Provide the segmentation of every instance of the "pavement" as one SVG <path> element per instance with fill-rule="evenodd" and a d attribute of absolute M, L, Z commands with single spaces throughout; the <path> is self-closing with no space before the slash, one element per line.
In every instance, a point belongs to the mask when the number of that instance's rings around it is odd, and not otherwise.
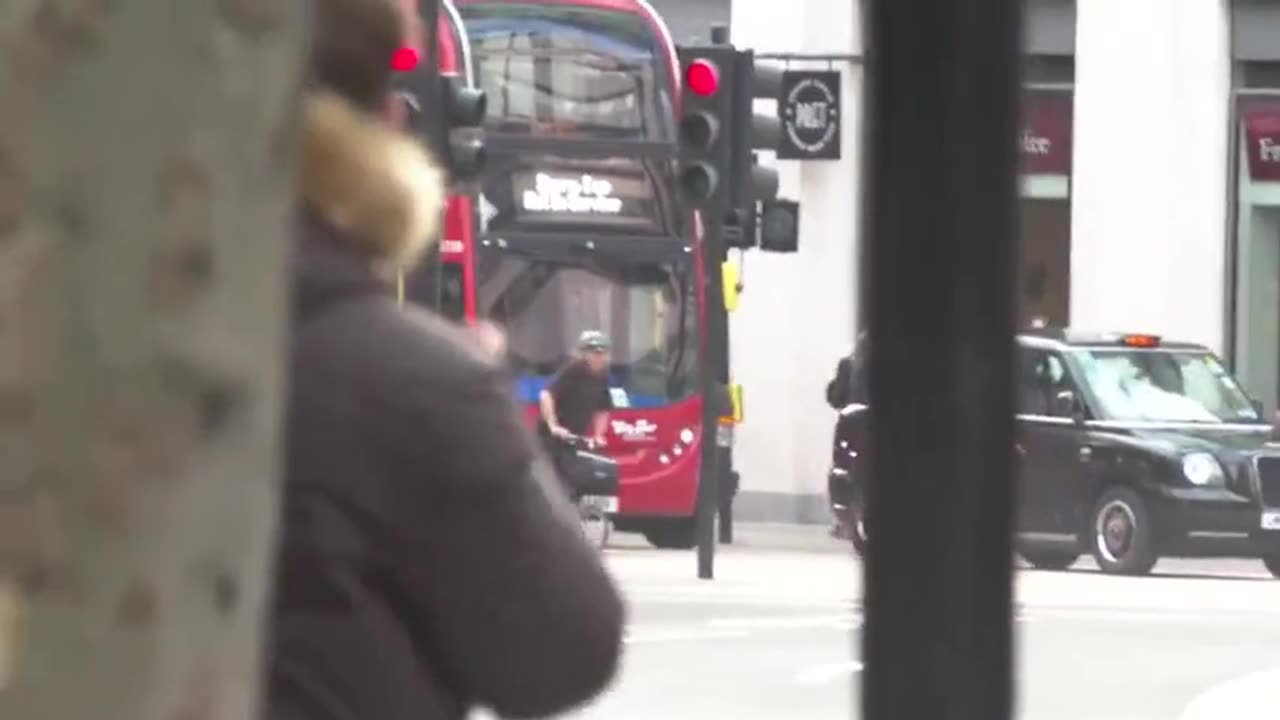
<path fill-rule="evenodd" d="M 715 581 L 697 581 L 694 553 L 650 549 L 637 539 L 622 534 L 605 555 L 629 600 L 631 614 L 622 673 L 612 688 L 594 704 L 566 717 L 578 720 L 765 718 L 846 719 L 857 716 L 860 632 L 860 568 L 845 545 L 826 537 L 824 527 L 742 526 L 738 544 L 719 548 Z M 1020 571 L 1017 577 L 1019 677 L 1017 717 L 1029 720 L 1246 720 L 1277 717 L 1280 682 L 1280 585 L 1254 560 L 1176 560 L 1162 562 L 1150 578 L 1120 578 L 1101 575 L 1084 560 L 1071 572 Z"/>

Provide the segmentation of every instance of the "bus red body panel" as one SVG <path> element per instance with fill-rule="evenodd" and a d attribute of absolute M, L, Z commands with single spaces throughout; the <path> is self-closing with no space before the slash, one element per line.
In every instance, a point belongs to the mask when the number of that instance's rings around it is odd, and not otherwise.
<path fill-rule="evenodd" d="M 620 506 L 625 516 L 688 517 L 697 500 L 697 485 L 702 437 L 701 424 L 702 403 L 699 397 L 656 408 L 615 410 L 611 412 L 605 452 L 618 463 L 621 482 Z M 526 405 L 526 419 L 531 430 L 536 427 L 539 412 L 535 404 Z"/>

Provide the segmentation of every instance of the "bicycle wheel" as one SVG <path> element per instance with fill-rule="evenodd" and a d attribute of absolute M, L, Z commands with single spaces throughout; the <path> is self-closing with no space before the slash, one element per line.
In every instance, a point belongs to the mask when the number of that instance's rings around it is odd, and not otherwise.
<path fill-rule="evenodd" d="M 584 509 L 581 514 L 581 521 L 584 537 L 595 547 L 602 549 L 606 548 L 611 532 L 611 521 L 607 514 L 595 509 Z"/>

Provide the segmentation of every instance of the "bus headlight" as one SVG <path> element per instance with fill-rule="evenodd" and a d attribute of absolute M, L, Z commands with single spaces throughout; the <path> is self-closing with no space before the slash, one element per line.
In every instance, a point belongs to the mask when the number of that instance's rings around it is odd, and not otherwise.
<path fill-rule="evenodd" d="M 1222 482 L 1224 478 L 1222 467 L 1212 454 L 1201 452 L 1186 454 L 1181 462 L 1184 475 L 1188 481 L 1195 485 L 1202 486 Z"/>

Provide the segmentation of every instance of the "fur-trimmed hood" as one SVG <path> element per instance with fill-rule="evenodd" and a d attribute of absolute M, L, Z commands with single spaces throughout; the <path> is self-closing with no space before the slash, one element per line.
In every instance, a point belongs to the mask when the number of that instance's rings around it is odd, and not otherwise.
<path fill-rule="evenodd" d="M 421 144 L 359 111 L 350 103 L 333 94 L 319 91 L 306 97 L 298 192 L 304 205 L 334 228 L 353 251 L 368 258 L 380 271 L 391 273 L 412 267 L 435 242 L 442 222 L 446 193 L 446 175 Z"/>

